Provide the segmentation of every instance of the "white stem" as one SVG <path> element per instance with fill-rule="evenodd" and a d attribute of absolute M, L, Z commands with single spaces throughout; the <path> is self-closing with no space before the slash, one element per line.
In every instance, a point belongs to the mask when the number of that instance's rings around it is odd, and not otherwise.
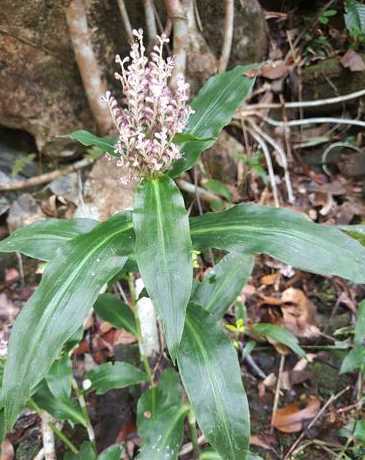
<path fill-rule="evenodd" d="M 56 460 L 55 443 L 54 434 L 50 426 L 51 421 L 52 423 L 52 417 L 45 411 L 40 412 L 41 420 L 41 426 L 44 455 L 45 460 Z"/>
<path fill-rule="evenodd" d="M 151 300 L 147 297 L 143 297 L 138 300 L 136 304 L 138 317 L 139 319 L 141 336 L 140 349 L 141 354 L 147 358 L 151 357 L 160 352 L 160 348 L 156 314 L 154 306 Z M 143 280 L 140 278 L 135 281 L 137 298 L 139 297 L 144 288 Z"/>
<path fill-rule="evenodd" d="M 229 60 L 231 52 L 233 38 L 234 22 L 234 0 L 225 0 L 225 13 L 224 32 L 224 36 L 222 50 L 220 59 L 219 64 L 219 72 L 223 72 L 226 70 Z"/>
<path fill-rule="evenodd" d="M 323 117 L 309 118 L 298 120 L 291 120 L 286 122 L 282 122 L 266 117 L 262 117 L 263 120 L 269 124 L 276 127 L 284 127 L 289 126 L 287 127 L 315 124 L 329 123 L 336 124 L 343 124 L 362 127 L 365 127 L 365 123 L 364 121 L 349 119 L 338 118 L 328 117 Z M 260 116 L 259 114 L 256 115 Z"/>

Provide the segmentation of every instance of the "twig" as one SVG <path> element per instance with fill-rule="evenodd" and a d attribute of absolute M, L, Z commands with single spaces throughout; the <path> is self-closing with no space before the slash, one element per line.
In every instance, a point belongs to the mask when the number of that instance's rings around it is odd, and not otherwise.
<path fill-rule="evenodd" d="M 184 444 L 182 448 L 179 453 L 179 457 L 181 457 L 188 454 L 193 451 L 194 448 L 192 442 L 191 442 Z M 197 439 L 197 442 L 199 446 L 205 443 L 206 441 L 205 437 L 204 435 L 200 435 Z"/>
<path fill-rule="evenodd" d="M 42 443 L 43 441 L 44 456 L 45 460 L 56 460 L 55 441 L 53 432 L 50 426 L 51 420 L 52 422 L 52 417 L 45 411 L 41 411 L 40 415 L 41 419 Z"/>
<path fill-rule="evenodd" d="M 106 85 L 102 78 L 101 70 L 98 64 L 93 50 L 87 23 L 87 19 L 86 12 L 83 0 L 72 0 L 69 6 L 66 10 L 66 17 L 75 57 L 88 101 L 91 110 L 95 118 L 98 127 L 101 133 L 106 133 L 112 128 L 112 121 L 109 115 L 108 109 L 101 99 L 101 97 L 106 91 Z"/>
<path fill-rule="evenodd" d="M 229 60 L 231 52 L 233 36 L 234 24 L 234 0 L 224 0 L 225 6 L 225 12 L 224 33 L 223 44 L 218 68 L 220 73 L 226 70 Z"/>
<path fill-rule="evenodd" d="M 286 127 L 299 126 L 313 124 L 331 123 L 336 124 L 343 124 L 362 127 L 365 127 L 365 122 L 358 120 L 338 118 L 328 117 L 321 117 L 309 118 L 298 120 L 292 120 L 285 122 L 281 122 L 268 117 L 261 117 L 264 121 L 273 126 L 278 127 Z M 259 116 L 261 114 L 256 114 Z"/>
<path fill-rule="evenodd" d="M 33 459 L 34 460 L 43 460 L 45 458 L 45 454 L 43 446 L 38 453 Z"/>
<path fill-rule="evenodd" d="M 144 0 L 144 5 L 146 24 L 149 40 L 151 42 L 153 41 L 157 34 L 157 30 L 155 14 L 154 1 L 152 0 Z"/>
<path fill-rule="evenodd" d="M 171 83 L 173 87 L 175 85 L 177 74 L 185 74 L 187 58 L 187 48 L 189 37 L 188 24 L 186 12 L 182 0 L 164 0 L 168 16 L 171 20 L 173 24 L 173 37 L 174 41 L 173 46 L 173 52 L 175 59 L 175 67 L 173 73 Z"/>
<path fill-rule="evenodd" d="M 271 422 L 271 431 L 273 432 L 274 428 L 273 423 L 274 417 L 278 407 L 280 396 L 280 391 L 282 375 L 284 369 L 285 361 L 285 355 L 281 355 L 278 375 L 273 406 Z"/>
<path fill-rule="evenodd" d="M 133 40 L 133 35 L 132 28 L 128 14 L 125 4 L 124 0 L 117 0 L 118 5 L 121 15 L 124 27 L 128 37 L 128 39 L 131 43 Z"/>
<path fill-rule="evenodd" d="M 0 192 L 13 191 L 20 190 L 37 186 L 45 184 L 50 182 L 57 178 L 70 173 L 77 171 L 90 165 L 96 160 L 93 159 L 85 158 L 77 162 L 64 168 L 53 171 L 36 176 L 29 179 L 20 180 L 7 182 L 7 183 L 0 184 Z"/>
<path fill-rule="evenodd" d="M 260 377 L 262 379 L 266 379 L 267 377 L 267 376 L 264 372 L 257 364 L 253 358 L 250 354 L 247 354 L 244 358 L 244 359 L 255 372 L 259 378 Z"/>
<path fill-rule="evenodd" d="M 280 165 L 284 170 L 284 177 L 286 185 L 288 195 L 288 199 L 289 203 L 294 203 L 295 200 L 292 186 L 289 172 L 287 159 L 284 151 L 282 147 L 270 136 L 257 125 L 252 119 L 248 118 L 247 121 L 252 125 L 253 129 L 257 131 L 261 137 L 275 149 L 279 155 L 281 161 Z"/>
<path fill-rule="evenodd" d="M 198 186 L 186 181 L 182 179 L 177 179 L 177 183 L 181 189 L 188 193 L 198 196 L 205 201 L 209 203 L 219 200 L 221 199 L 216 195 Z"/>
<path fill-rule="evenodd" d="M 20 280 L 21 287 L 23 288 L 25 285 L 25 279 L 24 266 L 22 257 L 21 253 L 17 252 L 16 251 L 16 256 L 18 264 Z"/>
<path fill-rule="evenodd" d="M 324 405 L 313 419 L 306 428 L 292 445 L 289 450 L 285 456 L 283 460 L 286 460 L 290 458 L 290 456 L 304 437 L 305 435 L 314 425 L 323 414 L 326 411 L 327 407 L 349 390 L 351 389 L 351 386 L 348 386 L 335 395 L 332 395 Z"/>
<path fill-rule="evenodd" d="M 346 95 L 333 97 L 331 98 L 298 102 L 300 101 L 293 102 L 289 102 L 284 104 L 278 103 L 261 103 L 249 105 L 246 107 L 249 109 L 282 109 L 283 107 L 287 109 L 290 108 L 300 108 L 321 106 L 334 104 L 358 98 L 365 95 L 365 89 L 356 92 L 350 93 Z"/>
<path fill-rule="evenodd" d="M 276 182 L 274 171 L 269 149 L 264 139 L 256 132 L 252 128 L 247 128 L 249 133 L 256 141 L 260 146 L 264 154 L 270 179 L 273 194 L 274 202 L 276 207 L 280 207 Z"/>

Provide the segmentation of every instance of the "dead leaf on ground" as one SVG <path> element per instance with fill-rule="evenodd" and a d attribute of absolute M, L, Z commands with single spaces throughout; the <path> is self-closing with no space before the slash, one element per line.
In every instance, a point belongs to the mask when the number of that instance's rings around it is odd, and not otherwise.
<path fill-rule="evenodd" d="M 274 436 L 267 434 L 261 434 L 259 435 L 251 435 L 250 438 L 250 445 L 251 445 L 262 448 L 262 449 L 271 450 L 273 449 L 276 443 L 276 440 Z"/>
<path fill-rule="evenodd" d="M 306 424 L 318 414 L 320 407 L 320 400 L 315 396 L 309 396 L 305 402 L 299 401 L 288 405 L 277 410 L 273 415 L 272 426 L 278 430 L 285 433 L 294 433 L 303 430 Z"/>
<path fill-rule="evenodd" d="M 287 288 L 282 294 L 281 300 L 282 304 L 281 306 L 282 314 L 281 324 L 286 327 L 298 337 L 304 337 L 308 338 L 320 336 L 320 331 L 316 325 L 316 307 L 309 299 L 302 290 L 293 288 Z"/>
<path fill-rule="evenodd" d="M 360 71 L 364 71 L 365 69 L 365 64 L 362 58 L 358 53 L 353 50 L 349 49 L 341 59 L 340 63 L 344 66 L 342 67 L 348 68 L 353 72 Z"/>
<path fill-rule="evenodd" d="M 290 390 L 293 386 L 301 383 L 312 378 L 312 373 L 306 369 L 308 364 L 313 362 L 317 355 L 312 353 L 308 353 L 305 358 L 301 358 L 291 370 L 283 371 L 281 375 L 280 388 L 284 390 Z"/>
<path fill-rule="evenodd" d="M 0 460 L 13 460 L 14 458 L 14 448 L 11 442 L 7 439 L 5 439 L 1 444 L 1 448 L 0 446 L 1 451 Z"/>
<path fill-rule="evenodd" d="M 271 63 L 265 64 L 261 69 L 261 76 L 268 79 L 273 80 L 284 78 L 288 75 L 289 71 L 289 68 L 286 63 L 282 60 L 278 60 Z"/>

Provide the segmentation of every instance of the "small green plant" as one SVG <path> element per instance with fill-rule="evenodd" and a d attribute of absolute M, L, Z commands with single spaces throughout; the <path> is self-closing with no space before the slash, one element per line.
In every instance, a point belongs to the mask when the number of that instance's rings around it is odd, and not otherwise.
<path fill-rule="evenodd" d="M 319 22 L 323 25 L 327 25 L 332 17 L 337 15 L 337 10 L 333 9 L 325 9 L 327 10 L 323 11 L 319 17 Z"/>
<path fill-rule="evenodd" d="M 11 175 L 13 177 L 14 177 L 23 171 L 25 167 L 33 161 L 36 156 L 35 154 L 28 154 L 21 158 L 15 160 L 15 161 L 12 168 Z"/>
<path fill-rule="evenodd" d="M 133 210 L 118 213 L 105 222 L 99 223 L 89 219 L 45 220 L 17 230 L 0 244 L 0 252 L 16 251 L 47 262 L 41 283 L 18 317 L 13 328 L 3 375 L 0 414 L 3 435 L 11 429 L 21 411 L 26 407 L 48 412 L 57 418 L 85 426 L 90 441 L 76 448 L 57 427 L 52 427 L 68 449 L 65 459 L 96 459 L 92 426 L 85 405 L 85 396 L 92 391 L 101 394 L 112 389 L 145 383 L 147 387 L 137 404 L 137 427 L 142 439 L 138 460 L 177 460 L 187 418 L 196 457 L 199 456 L 196 421 L 211 449 L 201 453 L 201 458 L 240 460 L 255 458 L 249 453 L 250 423 L 249 410 L 236 350 L 222 323 L 226 311 L 236 300 L 253 269 L 256 254 L 266 254 L 294 267 L 326 276 L 336 275 L 357 283 L 365 283 L 365 250 L 360 243 L 338 228 L 316 224 L 297 212 L 245 203 L 197 217 L 189 217 L 182 195 L 174 179 L 193 167 L 202 152 L 210 147 L 252 89 L 254 80 L 245 75 L 252 66 L 240 66 L 211 78 L 187 107 L 187 84 L 180 78 L 175 94 L 167 85 L 173 61 L 162 61 L 162 46 L 155 48 L 150 65 L 145 57 L 141 34 L 136 32 L 138 42 L 133 45 L 130 66 L 124 69 L 125 61 L 118 60 L 122 66 L 121 83 L 129 105 L 128 109 L 121 109 L 110 93 L 105 96 L 119 133 L 118 139 L 98 137 L 85 131 L 74 132 L 70 137 L 88 146 L 95 146 L 117 158 L 118 164 L 128 165 L 138 183 L 135 191 Z M 141 344 L 141 367 L 122 362 L 101 364 L 89 372 L 80 387 L 72 378 L 69 354 L 81 338 L 83 323 L 92 310 L 103 319 L 134 334 Z M 143 350 L 143 336 L 135 286 L 139 272 L 145 287 L 143 295 L 149 297 L 158 313 L 171 365 L 157 378 Z M 305 356 L 296 338 L 285 329 L 269 324 L 257 324 L 251 328 L 255 336 L 268 337 L 285 344 L 300 356 Z M 216 248 L 223 257 L 201 281 L 194 280 L 194 268 L 197 264 L 196 251 L 201 253 Z M 108 292 L 117 279 L 128 289 L 125 304 Z M 100 454 L 98 460 L 120 458 L 121 446 L 111 446 L 109 450 Z M 234 335 L 245 331 L 244 310 L 242 305 L 240 317 L 231 331 Z M 220 187 L 220 194 L 228 199 L 227 190 Z"/>
<path fill-rule="evenodd" d="M 345 4 L 345 13 L 344 17 L 346 28 L 350 36 L 354 43 L 355 47 L 362 43 L 364 43 L 365 39 L 365 5 L 356 0 L 347 0 Z"/>

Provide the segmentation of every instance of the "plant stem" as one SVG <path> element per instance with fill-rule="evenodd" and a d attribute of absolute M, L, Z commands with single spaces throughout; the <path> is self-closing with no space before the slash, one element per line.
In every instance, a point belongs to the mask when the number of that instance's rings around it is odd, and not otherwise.
<path fill-rule="evenodd" d="M 78 454 L 78 450 L 73 443 L 69 440 L 65 434 L 52 423 L 49 423 L 49 425 L 52 430 L 56 435 L 73 453 Z M 35 401 L 31 399 L 28 404 L 30 405 L 28 406 L 40 415 L 43 411 L 36 403 Z"/>
<path fill-rule="evenodd" d="M 191 408 L 188 415 L 188 421 L 190 429 L 191 435 L 191 439 L 193 447 L 194 457 L 196 459 L 198 459 L 200 455 L 200 448 L 199 448 L 197 432 L 196 425 L 196 419 L 195 415 L 192 410 Z"/>
<path fill-rule="evenodd" d="M 87 404 L 83 393 L 80 389 L 75 379 L 73 377 L 72 382 L 72 387 L 75 392 L 83 415 L 86 421 L 86 427 L 88 434 L 89 439 L 92 444 L 96 447 L 95 444 L 95 435 L 87 409 Z"/>
<path fill-rule="evenodd" d="M 72 453 L 77 454 L 79 453 L 79 451 L 76 447 L 66 436 L 61 430 L 57 428 L 54 424 L 50 423 L 49 425 L 52 430 L 55 434 L 68 448 Z"/>

